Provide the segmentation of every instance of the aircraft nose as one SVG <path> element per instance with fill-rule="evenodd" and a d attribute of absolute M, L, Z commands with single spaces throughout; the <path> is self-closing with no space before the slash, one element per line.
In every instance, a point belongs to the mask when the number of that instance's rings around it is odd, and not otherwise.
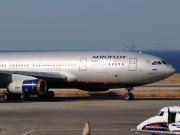
<path fill-rule="evenodd" d="M 143 126 L 144 128 L 145 122 L 143 122 L 141 123 L 137 126 L 137 130 L 142 130 Z"/>
<path fill-rule="evenodd" d="M 174 74 L 176 71 L 172 66 L 168 66 L 170 67 L 167 67 L 166 71 L 166 75 L 170 76 Z"/>

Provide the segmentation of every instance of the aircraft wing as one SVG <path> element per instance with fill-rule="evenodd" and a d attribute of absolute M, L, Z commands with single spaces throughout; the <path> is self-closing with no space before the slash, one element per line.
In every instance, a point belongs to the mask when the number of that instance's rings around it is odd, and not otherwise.
<path fill-rule="evenodd" d="M 65 72 L 43 72 L 27 71 L 12 71 L 0 70 L 0 74 L 15 74 L 28 76 L 32 76 L 38 78 L 43 78 L 52 79 L 56 79 L 64 81 L 75 81 L 76 79 L 76 77 L 72 74 L 68 72 L 63 71 Z"/>
<path fill-rule="evenodd" d="M 148 130 L 140 130 L 132 129 L 130 130 L 136 133 L 141 132 L 147 133 L 160 134 L 167 134 L 180 135 L 180 132 L 176 132 L 166 131 L 162 131 Z"/>

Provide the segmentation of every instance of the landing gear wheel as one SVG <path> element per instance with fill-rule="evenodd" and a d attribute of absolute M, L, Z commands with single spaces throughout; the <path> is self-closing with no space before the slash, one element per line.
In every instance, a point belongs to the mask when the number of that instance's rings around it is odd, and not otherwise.
<path fill-rule="evenodd" d="M 22 94 L 21 99 L 29 99 L 30 95 L 23 95 Z"/>
<path fill-rule="evenodd" d="M 3 100 L 5 101 L 9 100 L 9 98 L 8 93 L 4 93 L 3 96 Z"/>
<path fill-rule="evenodd" d="M 51 99 L 53 99 L 55 94 L 54 93 L 53 91 L 48 91 L 48 97 Z"/>
<path fill-rule="evenodd" d="M 21 95 L 17 94 L 10 93 L 6 93 L 3 95 L 3 99 L 7 101 L 8 100 L 19 101 L 21 99 Z"/>
<path fill-rule="evenodd" d="M 19 101 L 21 99 L 21 95 L 17 94 L 9 93 L 10 94 L 9 98 L 10 96 L 10 100 Z"/>
<path fill-rule="evenodd" d="M 124 99 L 128 101 L 131 100 L 135 99 L 134 98 L 134 95 L 131 93 L 129 92 L 124 95 Z"/>
<path fill-rule="evenodd" d="M 39 99 L 53 99 L 55 94 L 54 93 L 53 91 L 47 91 L 45 94 L 39 95 L 38 96 Z"/>

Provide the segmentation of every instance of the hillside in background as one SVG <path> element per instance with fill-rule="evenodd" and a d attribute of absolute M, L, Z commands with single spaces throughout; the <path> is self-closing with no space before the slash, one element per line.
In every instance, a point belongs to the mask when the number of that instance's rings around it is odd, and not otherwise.
<path fill-rule="evenodd" d="M 127 46 L 114 49 L 117 50 L 132 50 L 130 51 L 137 50 L 177 50 L 173 48 L 159 47 L 146 47 L 135 45 L 129 45 Z"/>

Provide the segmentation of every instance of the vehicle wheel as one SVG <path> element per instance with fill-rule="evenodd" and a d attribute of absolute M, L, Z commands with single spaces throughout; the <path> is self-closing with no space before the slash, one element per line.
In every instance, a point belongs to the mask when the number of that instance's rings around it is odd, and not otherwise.
<path fill-rule="evenodd" d="M 129 93 L 125 93 L 124 98 L 125 100 L 130 101 L 128 100 L 133 100 L 134 99 L 134 95 L 132 93 L 128 92 Z"/>

